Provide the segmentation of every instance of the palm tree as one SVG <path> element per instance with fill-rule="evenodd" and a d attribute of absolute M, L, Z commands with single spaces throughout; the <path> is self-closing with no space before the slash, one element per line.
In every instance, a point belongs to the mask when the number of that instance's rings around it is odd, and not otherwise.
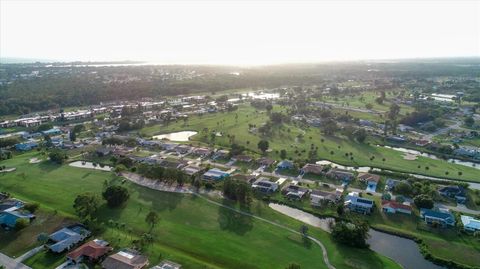
<path fill-rule="evenodd" d="M 157 223 L 158 223 L 160 219 L 157 213 L 153 211 L 150 211 L 146 216 L 145 220 L 150 226 L 150 232 L 154 227 Z"/>

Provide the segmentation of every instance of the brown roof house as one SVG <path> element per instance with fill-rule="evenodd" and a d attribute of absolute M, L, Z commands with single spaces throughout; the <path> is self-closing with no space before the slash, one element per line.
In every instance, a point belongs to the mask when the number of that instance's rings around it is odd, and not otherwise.
<path fill-rule="evenodd" d="M 87 260 L 91 262 L 96 262 L 113 249 L 114 248 L 108 247 L 109 243 L 103 240 L 95 239 L 84 244 L 67 254 L 67 259 L 75 263 L 79 263 L 83 261 Z"/>
<path fill-rule="evenodd" d="M 104 260 L 102 264 L 102 268 L 109 269 L 140 269 L 146 267 L 149 263 L 148 258 L 142 255 L 138 252 L 130 249 L 125 249 L 108 257 Z"/>

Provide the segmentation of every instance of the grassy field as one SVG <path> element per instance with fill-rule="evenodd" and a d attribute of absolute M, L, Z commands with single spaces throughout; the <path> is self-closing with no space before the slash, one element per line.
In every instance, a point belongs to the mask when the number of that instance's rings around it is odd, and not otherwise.
<path fill-rule="evenodd" d="M 149 255 L 151 263 L 154 264 L 165 258 L 181 262 L 185 268 L 283 268 L 291 262 L 297 262 L 304 268 L 326 268 L 323 262 L 320 248 L 315 245 L 306 246 L 299 238 L 284 230 L 224 208 L 209 204 L 205 200 L 192 196 L 159 192 L 128 183 L 124 183 L 132 195 L 125 208 L 111 209 L 101 206 L 97 217 L 106 229 L 95 236 L 108 240 L 115 248 L 131 246 L 131 241 L 150 229 L 143 219 L 150 210 L 156 211 L 161 217 L 161 222 L 151 231 L 156 241 L 146 247 L 145 252 Z M 0 176 L 0 190 L 9 192 L 17 198 L 40 203 L 41 212 L 45 212 L 47 218 L 61 218 L 52 223 L 35 220 L 32 226 L 17 234 L 21 236 L 30 229 L 27 235 L 31 237 L 43 231 L 51 231 L 69 218 L 75 219 L 72 203 L 77 194 L 87 191 L 100 193 L 104 180 L 121 181 L 110 173 L 70 167 L 66 165 L 60 166 L 45 162 L 38 164 L 29 164 L 27 160 L 39 153 L 31 152 L 3 162 L 9 167 L 16 167 L 18 171 Z M 336 245 L 326 233 L 311 227 L 310 230 L 324 242 L 329 251 L 330 258 L 337 268 L 400 268 L 394 262 L 369 250 L 358 250 Z M 299 222 L 275 212 L 261 202 L 255 202 L 249 210 L 253 213 L 296 229 L 301 226 Z M 34 240 L 19 240 L 14 236 L 6 236 L 0 233 L 0 250 L 10 255 L 20 255 L 25 249 L 35 246 Z M 63 256 L 41 252 L 25 262 L 34 268 L 51 268 L 64 260 Z M 108 226 L 109 219 L 126 225 L 123 229 Z"/>
<path fill-rule="evenodd" d="M 371 166 L 391 170 L 437 177 L 480 182 L 480 170 L 451 163 L 441 160 L 435 160 L 421 156 L 416 160 L 405 160 L 402 153 L 391 149 L 365 144 L 361 144 L 342 137 L 325 136 L 321 133 L 321 129 L 290 124 L 285 124 L 281 126 L 274 126 L 273 136 L 263 138 L 269 141 L 272 151 L 269 156 L 280 160 L 279 150 L 285 149 L 289 158 L 297 158 L 304 159 L 308 157 L 308 152 L 312 144 L 318 148 L 318 159 L 326 159 L 340 164 L 354 166 Z M 190 139 L 205 143 L 213 143 L 218 146 L 229 147 L 230 143 L 227 135 L 235 135 L 234 142 L 243 145 L 253 153 L 259 155 L 257 144 L 262 138 L 258 134 L 249 132 L 249 124 L 260 126 L 267 121 L 268 115 L 263 111 L 257 111 L 249 105 L 242 105 L 236 112 L 210 114 L 202 116 L 193 116 L 185 123 L 181 121 L 172 123 L 167 126 L 157 125 L 145 127 L 140 132 L 146 137 L 157 134 L 185 130 L 194 130 L 200 132 Z M 223 132 L 223 136 L 211 141 L 208 133 L 203 132 L 205 127 L 210 131 Z M 353 160 L 344 154 L 352 152 Z M 303 135 L 299 140 L 298 135 Z M 275 110 L 281 110 L 278 106 Z M 239 116 L 235 120 L 235 115 Z M 373 160 L 369 159 L 373 156 Z"/>

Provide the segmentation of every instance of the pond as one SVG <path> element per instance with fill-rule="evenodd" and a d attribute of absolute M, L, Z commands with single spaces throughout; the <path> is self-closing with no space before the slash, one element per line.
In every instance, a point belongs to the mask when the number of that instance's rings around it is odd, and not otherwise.
<path fill-rule="evenodd" d="M 105 165 L 102 167 L 99 165 L 94 166 L 92 162 L 76 161 L 74 162 L 69 163 L 70 166 L 80 168 L 84 168 L 97 170 L 104 171 L 111 171 L 112 169 L 112 167 Z"/>
<path fill-rule="evenodd" d="M 421 152 L 416 150 L 408 149 L 400 147 L 382 146 L 389 149 L 391 149 L 405 153 L 414 155 L 419 156 L 425 157 L 436 160 L 442 159 L 432 154 Z M 480 165 L 478 163 L 451 158 L 450 158 L 446 160 L 449 162 L 477 169 L 480 169 Z M 376 146 L 383 147 L 379 145 L 378 145 Z"/>
<path fill-rule="evenodd" d="M 189 141 L 189 138 L 192 136 L 196 135 L 198 133 L 195 131 L 179 131 L 181 132 L 176 132 L 158 135 L 153 136 L 153 139 L 158 139 L 162 140 L 163 139 L 173 141 L 177 141 L 182 142 Z"/>
<path fill-rule="evenodd" d="M 406 269 L 444 269 L 444 267 L 438 266 L 427 260 L 422 255 L 416 242 L 411 240 L 370 229 L 369 233 L 370 237 L 367 242 L 370 244 L 370 248 L 374 251 L 390 258 Z M 306 212 L 284 205 L 270 203 L 268 206 L 276 211 L 310 225 L 320 228 L 330 233 L 330 223 L 334 222 L 334 218 L 320 218 Z"/>

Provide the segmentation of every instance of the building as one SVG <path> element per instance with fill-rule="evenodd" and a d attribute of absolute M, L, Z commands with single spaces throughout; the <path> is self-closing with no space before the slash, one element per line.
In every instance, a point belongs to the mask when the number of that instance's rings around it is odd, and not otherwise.
<path fill-rule="evenodd" d="M 199 156 L 203 158 L 209 157 L 212 153 L 212 150 L 211 150 L 207 148 L 196 148 L 193 150 L 193 154 Z"/>
<path fill-rule="evenodd" d="M 326 174 L 326 176 L 339 180 L 346 182 L 350 182 L 354 178 L 354 174 L 353 173 L 346 170 L 342 170 L 337 168 L 331 168 Z"/>
<path fill-rule="evenodd" d="M 480 231 L 480 220 L 474 218 L 470 216 L 462 215 L 461 216 L 461 220 L 465 231 L 471 232 L 475 232 Z"/>
<path fill-rule="evenodd" d="M 467 198 L 466 192 L 464 188 L 460 186 L 450 185 L 452 186 L 446 186 L 439 189 L 439 194 L 445 197 L 452 198 L 454 198 L 457 202 L 458 203 L 463 204 L 466 202 Z"/>
<path fill-rule="evenodd" d="M 15 228 L 16 224 L 20 219 L 24 219 L 30 221 L 35 218 L 35 215 L 34 215 L 30 213 L 26 213 L 19 211 L 14 210 L 16 211 L 5 211 L 0 213 L 0 226 L 5 227 L 11 228 Z"/>
<path fill-rule="evenodd" d="M 276 165 L 277 169 L 293 169 L 294 167 L 294 166 L 293 162 L 292 162 L 288 160 L 282 160 L 281 162 Z"/>
<path fill-rule="evenodd" d="M 388 178 L 385 183 L 385 191 L 393 191 L 396 185 L 398 185 L 401 181 L 389 178 Z"/>
<path fill-rule="evenodd" d="M 268 167 L 272 166 L 275 162 L 275 160 L 269 158 L 263 157 L 259 159 L 258 158 L 257 163 L 260 165 Z"/>
<path fill-rule="evenodd" d="M 222 180 L 228 177 L 229 175 L 229 173 L 223 171 L 216 168 L 214 168 L 209 170 L 203 175 L 203 179 L 206 180 L 212 180 L 217 181 Z"/>
<path fill-rule="evenodd" d="M 49 237 L 49 241 L 53 242 L 47 247 L 52 251 L 56 253 L 60 253 L 66 250 L 70 250 L 73 246 L 82 241 L 90 235 L 90 231 L 89 231 L 82 225 L 78 224 L 63 228 L 53 233 Z"/>
<path fill-rule="evenodd" d="M 318 190 L 313 190 L 310 195 L 310 197 L 311 205 L 316 206 L 321 206 L 323 202 L 324 203 L 327 202 L 331 203 L 335 203 L 340 199 L 341 195 L 342 194 L 337 192 L 335 193 Z"/>
<path fill-rule="evenodd" d="M 398 212 L 406 214 L 412 214 L 412 207 L 408 204 L 396 202 L 394 201 L 382 200 L 382 208 L 383 212 L 388 213 L 393 213 L 393 214 Z"/>
<path fill-rule="evenodd" d="M 378 175 L 367 173 L 359 173 L 358 177 L 356 178 L 362 182 L 366 182 L 367 184 L 366 191 L 370 193 L 372 193 L 376 192 L 376 188 L 378 183 L 380 180 L 380 176 Z"/>
<path fill-rule="evenodd" d="M 366 198 L 360 197 L 358 193 L 354 192 L 350 192 L 345 198 L 344 206 L 351 210 L 352 211 L 363 214 L 370 214 L 373 210 L 374 204 L 375 206 L 374 201 Z"/>
<path fill-rule="evenodd" d="M 181 269 L 182 267 L 181 265 L 167 260 L 164 260 L 158 265 L 151 268 L 152 269 Z"/>
<path fill-rule="evenodd" d="M 88 242 L 82 245 L 76 249 L 72 251 L 67 254 L 67 259 L 73 263 L 79 263 L 83 261 L 96 262 L 104 256 L 109 252 L 113 250 L 113 248 L 109 247 L 109 243 L 105 241 L 97 239 Z"/>
<path fill-rule="evenodd" d="M 19 143 L 15 145 L 15 149 L 18 151 L 28 151 L 33 149 L 37 147 L 38 147 L 38 143 L 34 141 L 28 141 L 30 142 Z"/>
<path fill-rule="evenodd" d="M 453 227 L 455 224 L 455 218 L 450 212 L 433 210 L 429 209 L 422 208 L 421 210 L 420 208 L 420 216 L 424 221 L 426 224 L 434 226 L 438 226 L 444 228 L 449 227 Z"/>
<path fill-rule="evenodd" d="M 212 158 L 215 160 L 218 159 L 224 159 L 228 157 L 229 153 L 229 151 L 227 150 L 217 150 L 214 154 Z"/>
<path fill-rule="evenodd" d="M 300 173 L 304 175 L 305 174 L 311 174 L 320 175 L 323 173 L 324 167 L 324 166 L 317 164 L 305 164 L 300 171 Z"/>
<path fill-rule="evenodd" d="M 192 176 L 197 174 L 203 171 L 204 169 L 200 167 L 192 165 L 188 165 L 188 166 L 182 168 L 182 169 L 187 175 Z"/>
<path fill-rule="evenodd" d="M 263 193 L 272 193 L 276 192 L 279 186 L 277 183 L 271 182 L 268 179 L 264 178 L 259 178 L 259 179 L 255 181 L 252 185 L 253 190 L 257 190 Z"/>
<path fill-rule="evenodd" d="M 148 258 L 142 255 L 138 252 L 130 249 L 126 249 L 109 256 L 102 262 L 102 267 L 105 269 L 140 269 L 146 267 L 149 263 Z"/>
<path fill-rule="evenodd" d="M 287 197 L 287 198 L 297 200 L 301 200 L 307 193 L 308 195 L 309 189 L 307 188 L 291 184 L 289 184 L 282 189 L 282 194 Z"/>

